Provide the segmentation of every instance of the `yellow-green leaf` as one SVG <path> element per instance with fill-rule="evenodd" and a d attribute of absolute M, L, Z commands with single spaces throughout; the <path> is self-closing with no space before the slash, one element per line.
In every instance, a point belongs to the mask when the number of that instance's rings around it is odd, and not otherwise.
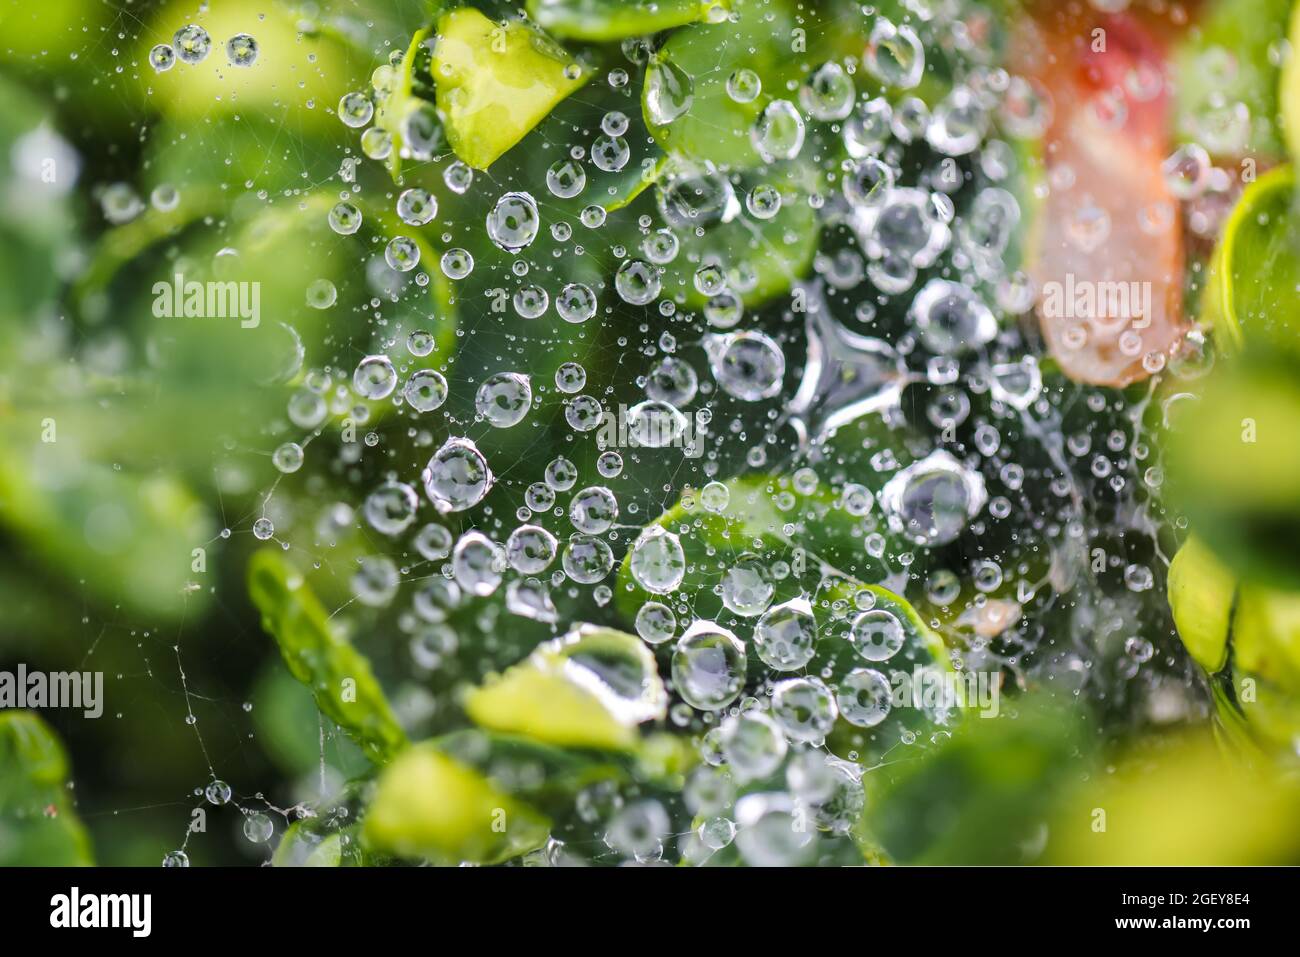
<path fill-rule="evenodd" d="M 588 76 L 564 49 L 522 22 L 495 23 L 473 8 L 464 7 L 450 12 L 439 19 L 432 68 L 438 107 L 451 148 L 462 161 L 477 169 L 485 169 L 518 142 L 562 100 L 583 85 Z"/>
<path fill-rule="evenodd" d="M 1181 638 L 1191 656 L 1211 674 L 1218 672 L 1226 664 L 1229 629 L 1236 587 L 1236 578 L 1198 538 L 1190 537 L 1171 561 L 1168 577 L 1168 594 L 1170 607 Z"/>
<path fill-rule="evenodd" d="M 1280 592 L 1249 584 L 1242 586 L 1233 622 L 1234 665 L 1244 672 L 1260 676 L 1292 694 L 1300 694 L 1300 592 Z"/>
<path fill-rule="evenodd" d="M 364 821 L 363 840 L 370 849 L 407 858 L 425 858 L 441 863 L 498 863 L 540 846 L 549 834 L 550 823 L 538 812 L 496 789 L 486 777 L 443 754 L 428 742 L 409 748 L 382 773 Z"/>
<path fill-rule="evenodd" d="M 1277 776 L 1269 764 L 1254 769 L 1219 747 L 1209 735 L 1199 735 L 1132 762 L 1125 762 L 1116 773 L 1093 776 L 1062 801 L 1050 824 L 1047 864 L 1105 866 L 1231 866 L 1247 864 L 1290 863 L 1300 848 L 1300 791 Z"/>
<path fill-rule="evenodd" d="M 1300 352 L 1300 316 L 1295 311 L 1296 289 L 1300 282 L 1300 217 L 1297 213 L 1295 172 L 1292 166 L 1282 166 L 1269 171 L 1245 190 L 1224 227 L 1222 235 L 1214 254 L 1200 319 L 1215 328 L 1220 346 L 1237 350 L 1247 343 L 1272 342 Z"/>
<path fill-rule="evenodd" d="M 526 660 L 468 695 L 465 706 L 470 717 L 482 727 L 561 746 L 631 751 L 638 741 L 637 724 L 663 716 L 668 698 L 651 651 L 636 637 L 611 629 L 583 625 L 567 635 L 540 647 Z"/>
<path fill-rule="evenodd" d="M 1300 63 L 1294 53 L 1287 57 L 1281 74 L 1279 99 L 1284 134 L 1292 160 L 1300 159 Z M 1290 38 L 1290 47 L 1293 52 L 1300 42 L 1300 4 L 1293 8 L 1289 34 Z"/>

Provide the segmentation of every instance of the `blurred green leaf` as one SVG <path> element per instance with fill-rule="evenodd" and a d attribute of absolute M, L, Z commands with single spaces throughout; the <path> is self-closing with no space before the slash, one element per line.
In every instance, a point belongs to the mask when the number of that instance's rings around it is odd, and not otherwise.
<path fill-rule="evenodd" d="M 93 864 L 89 838 L 74 810 L 68 789 L 68 763 L 63 747 L 51 729 L 34 712 L 16 711 L 0 713 L 0 866 L 89 866 Z"/>
<path fill-rule="evenodd" d="M 1281 72 L 1279 93 L 1281 120 L 1291 159 L 1300 162 L 1300 63 L 1295 55 L 1287 56 Z M 1293 52 L 1300 43 L 1300 5 L 1296 5 L 1292 12 L 1289 28 L 1289 40 L 1290 48 Z"/>
<path fill-rule="evenodd" d="M 1300 698 L 1300 592 L 1280 592 L 1247 583 L 1242 585 L 1233 617 L 1232 645 L 1234 666 L 1245 673 L 1260 676 L 1271 684 L 1285 690 Z M 1300 728 L 1296 728 L 1296 736 L 1300 739 Z"/>
<path fill-rule="evenodd" d="M 1154 754 L 1133 754 L 1114 768 L 1070 789 L 1053 815 L 1046 863 L 1076 866 L 1236 866 L 1248 864 L 1295 864 L 1300 858 L 1300 792 L 1271 766 L 1251 768 L 1223 750 L 1207 735 L 1194 735 L 1159 748 Z"/>
<path fill-rule="evenodd" d="M 260 739 L 269 754 L 290 774 L 301 775 L 318 770 L 323 758 L 347 778 L 363 773 L 370 766 L 349 736 L 330 734 L 328 744 L 322 740 L 321 716 L 311 691 L 289 673 L 279 658 L 267 662 L 252 691 L 253 719 Z"/>
<path fill-rule="evenodd" d="M 294 129 L 335 129 L 338 121 L 331 110 L 345 89 L 365 77 L 364 63 L 338 32 L 322 28 L 304 29 L 313 22 L 290 7 L 268 6 L 256 0 L 232 0 L 207 6 L 197 13 L 185 0 L 176 0 L 156 8 L 147 26 L 137 31 L 138 42 L 132 53 L 141 90 L 151 90 L 150 100 L 170 116 L 191 120 L 214 113 L 272 114 Z M 179 60 L 171 69 L 159 74 L 147 65 L 150 48 L 190 21 L 207 30 L 213 45 L 204 61 L 191 65 Z M 256 37 L 259 52 L 252 65 L 232 69 L 224 47 L 226 40 L 242 32 Z"/>
<path fill-rule="evenodd" d="M 423 742 L 407 749 L 382 772 L 364 819 L 363 838 L 369 848 L 407 858 L 425 858 L 438 863 L 499 863 L 541 846 L 549 835 L 549 822 L 536 811 L 493 786 L 485 776 L 446 755 L 432 742 Z"/>
<path fill-rule="evenodd" d="M 1166 464 L 1171 499 L 1184 510 L 1195 532 L 1231 571 L 1243 579 L 1286 590 L 1300 590 L 1300 559 L 1293 544 L 1300 535 L 1300 394 L 1300 360 L 1293 354 L 1251 346 L 1248 351 L 1218 364 L 1195 399 L 1185 399 L 1168 413 L 1173 419 Z"/>
<path fill-rule="evenodd" d="M 1236 590 L 1236 580 L 1201 541 L 1193 535 L 1180 549 L 1171 562 L 1168 575 L 1168 587 L 1170 607 L 1182 641 L 1194 659 L 1211 674 L 1219 671 L 1227 661 L 1229 628 Z"/>
<path fill-rule="evenodd" d="M 206 602 L 206 594 L 190 587 L 194 549 L 208 545 L 214 532 L 211 516 L 186 486 L 167 474 L 132 474 L 79 457 L 77 436 L 65 429 L 57 442 L 42 442 L 43 421 L 29 414 L 20 422 L 0 408 L 0 521 L 22 540 L 29 556 L 36 557 L 69 580 L 83 582 L 105 605 L 124 601 L 134 613 L 173 620 Z"/>
<path fill-rule="evenodd" d="M 917 759 L 888 766 L 869 776 L 868 831 L 893 861 L 903 864 L 954 865 L 1007 865 L 1030 862 L 1036 855 L 1057 792 L 1064 782 L 1081 772 L 1080 753 L 1084 741 L 1080 716 L 1047 700 L 1023 699 L 998 718 L 970 720 L 947 740 Z"/>
<path fill-rule="evenodd" d="M 1173 53 L 1176 124 L 1180 138 L 1204 145 L 1213 155 L 1278 157 L 1282 151 L 1278 127 L 1278 43 L 1285 31 L 1292 0 L 1213 0 Z M 1229 142 L 1237 134 L 1230 134 L 1224 143 L 1224 128 L 1232 129 L 1224 114 L 1243 103 L 1249 119 L 1248 134 L 1241 143 Z"/>

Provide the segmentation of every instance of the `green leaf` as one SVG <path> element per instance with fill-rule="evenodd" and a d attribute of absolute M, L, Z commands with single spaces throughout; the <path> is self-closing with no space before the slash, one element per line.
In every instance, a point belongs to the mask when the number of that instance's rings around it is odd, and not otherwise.
<path fill-rule="evenodd" d="M 543 845 L 549 833 L 550 823 L 538 812 L 495 787 L 484 775 L 444 754 L 434 742 L 424 742 L 404 750 L 381 774 L 363 823 L 363 840 L 368 848 L 406 858 L 425 858 L 440 863 L 499 863 Z"/>
<path fill-rule="evenodd" d="M 1182 641 L 1194 659 L 1211 674 L 1221 671 L 1227 661 L 1229 629 L 1236 589 L 1236 579 L 1198 538 L 1192 536 L 1179 550 L 1171 562 L 1168 575 L 1168 595 L 1170 607 Z"/>
<path fill-rule="evenodd" d="M 1197 534 L 1225 566 L 1242 579 L 1281 589 L 1300 590 L 1300 558 L 1294 546 L 1300 534 L 1300 451 L 1296 423 L 1300 421 L 1300 359 L 1297 355 L 1253 345 L 1230 361 L 1221 361 L 1204 381 L 1199 397 L 1183 400 L 1176 410 L 1167 446 L 1167 468 L 1170 498 L 1184 511 Z"/>
<path fill-rule="evenodd" d="M 1282 126 L 1292 161 L 1300 160 L 1300 62 L 1294 54 L 1287 57 L 1281 73 L 1279 95 Z M 1290 48 L 1293 52 L 1300 43 L 1300 4 L 1293 9 L 1290 25 L 1289 36 Z"/>
<path fill-rule="evenodd" d="M 526 5 L 529 16 L 548 32 L 563 39 L 602 43 L 649 35 L 708 18 L 714 9 L 724 14 L 727 4 L 718 0 L 528 0 Z"/>
<path fill-rule="evenodd" d="M 188 118 L 216 113 L 252 115 L 272 112 L 293 129 L 336 129 L 337 119 L 320 105 L 334 105 L 351 77 L 355 83 L 357 68 L 349 68 L 350 55 L 356 52 L 329 30 L 303 28 L 304 19 L 292 8 L 262 5 L 258 0 L 233 0 L 208 6 L 197 16 L 186 0 L 176 0 L 157 9 L 148 23 L 138 23 L 138 46 L 127 54 L 142 68 L 131 72 L 140 95 L 148 95 L 150 102 L 170 116 Z M 209 32 L 213 49 L 202 63 L 192 65 L 178 62 L 174 68 L 159 74 L 147 66 L 149 49 L 191 19 Z M 223 48 L 226 39 L 240 33 L 253 34 L 259 43 L 258 57 L 249 67 L 231 68 Z"/>
<path fill-rule="evenodd" d="M 24 711 L 0 712 L 0 866 L 89 866 L 93 864 L 89 838 L 75 811 L 69 795 L 68 762 L 63 747 L 54 733 L 37 714 Z"/>
<path fill-rule="evenodd" d="M 295 568 L 277 552 L 265 548 L 251 556 L 248 570 L 250 597 L 260 612 L 264 629 L 274 637 L 292 674 L 311 689 L 319 709 L 358 743 L 367 757 L 378 764 L 391 759 L 407 745 L 407 739 L 366 659 L 339 633 L 321 603 Z"/>
<path fill-rule="evenodd" d="M 727 490 L 726 506 L 714 511 L 702 505 L 699 490 L 686 490 L 679 502 L 652 523 L 678 534 L 687 565 L 679 593 L 691 600 L 696 617 L 713 619 L 724 610 L 714 587 L 739 556 L 752 552 L 769 565 L 782 561 L 795 572 L 776 583 L 775 603 L 799 596 L 822 579 L 824 572 L 866 581 L 884 581 L 887 569 L 865 551 L 865 538 L 875 519 L 852 516 L 831 489 L 822 484 L 810 493 L 797 492 L 790 477 L 757 475 L 732 479 L 722 483 Z M 646 601 L 654 598 L 639 586 L 631 571 L 631 550 L 620 567 L 617 603 L 629 620 Z"/>
<path fill-rule="evenodd" d="M 203 594 L 189 588 L 193 550 L 210 542 L 214 530 L 211 516 L 186 486 L 170 475 L 127 472 L 83 458 L 78 453 L 78 435 L 56 417 L 57 441 L 45 443 L 40 436 L 45 427 L 38 413 L 15 416 L 12 410 L 0 410 L 0 522 L 20 539 L 29 558 L 38 559 L 67 578 L 82 581 L 97 598 L 107 604 L 122 602 L 137 614 L 175 620 L 205 601 Z"/>
<path fill-rule="evenodd" d="M 846 29 L 842 19 L 862 17 L 859 8 L 829 0 L 820 4 L 801 4 L 786 0 L 731 0 L 731 15 L 717 23 L 699 21 L 674 32 L 651 58 L 643 91 L 643 109 L 649 129 L 665 150 L 734 170 L 766 165 L 751 141 L 751 130 L 767 105 L 780 98 L 797 102 L 796 87 L 827 61 L 861 58 L 864 38 L 857 28 Z M 727 92 L 728 79 L 742 67 L 759 75 L 762 91 L 749 102 L 738 102 Z M 690 94 L 690 108 L 669 122 L 658 122 L 654 105 L 665 88 Z M 928 76 L 923 86 L 947 87 L 945 83 L 931 84 Z M 811 123 L 806 133 L 811 140 L 815 130 Z"/>
<path fill-rule="evenodd" d="M 739 271 L 758 280 L 738 294 L 747 308 L 754 308 L 788 292 L 796 281 L 808 273 L 817 250 L 821 229 L 816 214 L 808 201 L 810 193 L 797 181 L 806 170 L 798 168 L 789 175 L 764 178 L 749 177 L 744 181 L 750 189 L 761 184 L 777 186 L 782 192 L 782 206 L 774 217 L 763 220 L 739 214 L 729 221 L 706 227 L 701 234 L 693 230 L 680 230 L 680 253 L 666 268 L 662 280 L 665 293 L 683 295 L 689 308 L 702 308 L 710 300 L 696 289 L 693 275 L 704 264 L 717 263 L 726 273 Z M 673 177 L 673 166 L 670 160 L 661 175 L 664 180 Z"/>
<path fill-rule="evenodd" d="M 627 782 L 630 778 L 628 757 L 623 755 L 567 750 L 527 738 L 476 729 L 466 729 L 441 736 L 432 742 L 445 755 L 460 764 L 484 775 L 494 787 L 528 803 L 531 807 L 552 818 L 559 819 L 572 814 L 575 796 L 590 784 L 599 781 Z"/>
<path fill-rule="evenodd" d="M 1233 700 L 1228 703 L 1217 701 L 1219 715 L 1226 726 L 1233 727 L 1228 723 L 1244 721 L 1251 735 L 1250 743 L 1266 745 L 1279 755 L 1293 754 L 1300 737 L 1300 694 L 1295 687 L 1279 687 L 1263 677 L 1242 671 L 1234 675 L 1232 680 Z M 1235 747 L 1250 753 L 1249 743 L 1234 739 Z"/>
<path fill-rule="evenodd" d="M 468 714 L 479 726 L 559 746 L 632 751 L 638 743 L 637 724 L 663 716 L 668 698 L 651 653 L 637 637 L 612 629 L 581 625 L 568 635 L 539 647 L 526 661 L 507 670 L 498 678 L 471 692 L 464 703 Z"/>
<path fill-rule="evenodd" d="M 414 110 L 420 109 L 425 100 L 415 92 L 416 74 L 419 62 L 424 56 L 431 29 L 426 27 L 415 32 L 401 61 L 396 67 L 395 86 L 381 97 L 375 107 L 374 125 L 388 132 L 391 138 L 391 148 L 385 163 L 393 179 L 400 182 L 403 156 L 404 122 Z"/>
<path fill-rule="evenodd" d="M 343 844 L 344 832 L 321 832 L 313 827 L 310 820 L 295 822 L 287 829 L 275 851 L 272 860 L 273 865 L 279 867 L 340 867 L 343 862 Z"/>
<path fill-rule="evenodd" d="M 1084 741 L 1079 716 L 1050 702 L 1029 699 L 1018 703 L 1015 712 L 991 719 L 973 719 L 955 732 L 951 738 L 916 760 L 888 766 L 869 778 L 875 787 L 866 828 L 893 861 L 902 864 L 953 865 L 1008 865 L 1032 861 L 1034 840 L 1049 815 L 1058 789 L 1080 766 L 1078 751 Z"/>
<path fill-rule="evenodd" d="M 1232 642 L 1234 667 L 1245 673 L 1261 677 L 1274 686 L 1300 698 L 1300 592 L 1280 592 L 1248 583 L 1242 585 L 1233 620 Z"/>
<path fill-rule="evenodd" d="M 371 767 L 349 736 L 341 734 L 329 735 L 322 750 L 322 719 L 311 690 L 295 679 L 278 658 L 267 660 L 253 688 L 250 700 L 254 706 L 252 715 L 257 734 L 266 752 L 286 774 L 307 775 L 319 771 L 322 758 L 347 778 L 362 774 Z"/>
<path fill-rule="evenodd" d="M 1210 276 L 1203 299 L 1201 320 L 1217 329 L 1219 345 L 1229 349 L 1240 349 L 1244 344 L 1273 345 L 1300 354 L 1300 314 L 1295 309 L 1296 291 L 1300 286 L 1300 214 L 1297 210 L 1296 178 L 1292 166 L 1282 166 L 1268 172 L 1244 191 L 1226 224 L 1213 258 Z"/>
<path fill-rule="evenodd" d="M 562 100 L 583 85 L 589 76 L 564 49 L 518 20 L 498 25 L 473 8 L 462 7 L 439 18 L 432 68 L 438 103 L 450 146 L 459 158 L 475 169 L 486 169 L 534 127 Z"/>
<path fill-rule="evenodd" d="M 1210 735 L 1199 733 L 1166 741 L 1159 749 L 1145 748 L 1116 762 L 1108 773 L 1076 778 L 1078 783 L 1063 795 L 1050 822 L 1048 851 L 1044 864 L 1080 866 L 1226 866 L 1292 863 L 1300 851 L 1300 792 L 1268 761 L 1253 767 L 1221 748 Z"/>
<path fill-rule="evenodd" d="M 643 108 L 650 131 L 665 149 L 731 168 L 755 167 L 764 163 L 750 139 L 750 131 L 761 112 L 772 99 L 787 96 L 786 82 L 798 82 L 829 57 L 824 43 L 818 41 L 827 34 L 816 27 L 811 28 L 786 0 L 769 4 L 751 0 L 735 0 L 733 7 L 737 20 L 720 24 L 698 23 L 673 33 L 651 60 L 643 93 Z M 652 104 L 657 82 L 684 76 L 690 78 L 691 101 L 689 109 L 668 123 L 658 123 Z M 749 103 L 736 102 L 727 91 L 727 80 L 741 67 L 756 71 L 762 82 L 762 93 Z M 791 49 L 796 28 L 812 36 L 813 51 L 800 54 Z"/>
<path fill-rule="evenodd" d="M 1179 138 L 1204 145 L 1213 155 L 1279 157 L 1283 151 L 1277 126 L 1279 69 L 1274 60 L 1274 50 L 1285 31 L 1292 0 L 1215 0 L 1173 55 L 1176 127 Z M 1225 127 L 1230 130 L 1237 124 L 1224 122 L 1225 111 L 1243 103 L 1251 120 L 1242 140 L 1237 133 L 1224 134 Z"/>

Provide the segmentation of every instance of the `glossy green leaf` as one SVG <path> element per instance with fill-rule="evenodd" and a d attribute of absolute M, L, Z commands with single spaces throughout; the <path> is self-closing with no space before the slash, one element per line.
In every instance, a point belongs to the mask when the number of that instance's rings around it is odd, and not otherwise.
<path fill-rule="evenodd" d="M 527 0 L 526 7 L 530 17 L 548 32 L 562 39 L 592 42 L 607 42 L 648 35 L 709 18 L 713 10 L 724 16 L 727 4 L 721 0 Z"/>
<path fill-rule="evenodd" d="M 829 57 L 827 32 L 797 14 L 794 5 L 783 0 L 769 4 L 757 0 L 734 0 L 736 21 L 721 24 L 697 23 L 674 33 L 655 54 L 648 68 L 642 104 L 650 131 L 664 148 L 724 167 L 754 167 L 763 163 L 749 136 L 757 117 L 772 99 L 787 95 L 786 82 L 799 81 Z M 683 75 L 689 78 L 690 108 L 667 123 L 656 121 L 665 114 L 654 106 L 657 88 Z M 727 80 L 741 67 L 755 71 L 762 81 L 762 93 L 747 104 L 735 101 L 727 92 Z M 813 48 L 810 52 L 796 52 L 797 36 L 806 36 Z"/>
<path fill-rule="evenodd" d="M 1300 318 L 1295 309 L 1296 291 L 1300 286 L 1300 219 L 1294 170 L 1290 165 L 1269 171 L 1245 190 L 1225 225 L 1213 259 L 1202 308 L 1202 321 L 1214 326 L 1220 345 L 1235 350 L 1247 343 L 1278 346 L 1300 355 Z"/>
<path fill-rule="evenodd" d="M 284 557 L 268 548 L 255 553 L 250 560 L 248 574 L 250 596 L 261 615 L 264 629 L 274 637 L 293 676 L 310 688 L 321 711 L 354 739 L 373 762 L 388 761 L 406 746 L 407 739 L 367 661 L 339 632 L 325 609 L 300 574 Z"/>
<path fill-rule="evenodd" d="M 470 693 L 464 705 L 468 714 L 479 726 L 560 746 L 618 750 L 632 750 L 638 741 L 637 724 L 663 716 L 668 698 L 651 653 L 637 637 L 611 629 L 584 625 L 564 637 L 539 647 L 527 660 Z"/>
<path fill-rule="evenodd" d="M 538 812 L 495 787 L 483 774 L 447 756 L 431 741 L 408 748 L 389 765 L 380 776 L 364 819 L 363 839 L 368 848 L 406 858 L 424 858 L 439 863 L 499 863 L 541 846 L 549 834 L 549 821 Z"/>
<path fill-rule="evenodd" d="M 764 163 L 750 136 L 758 118 L 772 101 L 783 98 L 798 104 L 797 86 L 828 61 L 859 60 L 864 50 L 863 34 L 857 29 L 845 29 L 845 20 L 859 21 L 861 8 L 834 0 L 816 4 L 801 4 L 788 0 L 732 0 L 730 17 L 719 22 L 698 22 L 675 31 L 651 57 L 643 90 L 643 108 L 651 132 L 666 150 L 730 169 L 756 168 Z M 728 92 L 728 80 L 740 69 L 753 71 L 761 81 L 761 92 L 747 102 L 740 102 Z M 933 101 L 949 85 L 945 80 L 933 80 L 928 71 L 921 87 L 911 92 Z M 883 12 L 901 19 L 902 4 L 875 5 Z M 874 95 L 882 91 L 874 81 L 867 82 L 859 70 L 859 85 Z M 673 118 L 677 106 L 661 107 L 661 103 L 685 105 L 689 93 L 689 108 Z M 806 121 L 809 152 L 817 124 Z M 827 141 L 838 146 L 837 135 Z"/>
<path fill-rule="evenodd" d="M 582 86 L 588 76 L 566 51 L 519 20 L 497 25 L 477 10 L 465 6 L 444 15 L 438 21 L 432 71 L 440 111 L 450 146 L 459 158 L 475 169 L 485 169 L 532 130 L 560 101 Z"/>
<path fill-rule="evenodd" d="M 93 862 L 89 838 L 76 813 L 69 792 L 67 756 L 56 735 L 40 717 L 28 711 L 0 711 L 0 866 L 90 866 Z"/>

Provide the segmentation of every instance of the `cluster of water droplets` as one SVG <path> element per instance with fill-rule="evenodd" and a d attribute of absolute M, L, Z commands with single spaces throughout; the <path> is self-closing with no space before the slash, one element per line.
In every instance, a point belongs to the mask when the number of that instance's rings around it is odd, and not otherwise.
<path fill-rule="evenodd" d="M 762 103 L 745 135 L 763 164 L 746 173 L 674 155 L 659 170 L 635 246 L 603 244 L 608 211 L 594 198 L 577 216 L 600 277 L 557 270 L 534 251 L 554 240 L 570 256 L 573 226 L 552 211 L 625 169 L 641 149 L 626 111 L 608 110 L 593 133 L 559 144 L 537 181 L 498 181 L 448 156 L 436 109 L 423 101 L 400 121 L 401 157 L 439 165 L 441 181 L 402 182 L 373 214 L 348 183 L 323 218 L 339 238 L 375 228 L 386 268 L 423 289 L 499 269 L 503 306 L 539 329 L 537 357 L 506 335 L 486 346 L 497 366 L 466 375 L 447 348 L 437 313 L 422 328 L 378 331 L 373 350 L 305 369 L 287 399 L 286 418 L 302 434 L 275 447 L 271 464 L 286 477 L 312 466 L 356 482 L 356 500 L 322 503 L 313 537 L 326 551 L 350 538 L 348 589 L 364 613 L 396 621 L 413 678 L 477 677 L 460 656 L 485 658 L 478 671 L 513 663 L 496 633 L 522 621 L 561 637 L 583 616 L 629 621 L 672 692 L 666 722 L 695 736 L 701 760 L 682 796 L 694 829 L 683 836 L 663 802 L 587 789 L 578 804 L 616 858 L 660 860 L 671 837 L 683 858 L 699 862 L 730 849 L 751 864 L 800 864 L 818 856 L 816 834 L 846 835 L 863 807 L 862 775 L 897 754 L 946 736 L 958 709 L 940 704 L 901 716 L 895 687 L 918 667 L 1017 673 L 1044 639 L 1046 625 L 1025 622 L 1035 595 L 1066 592 L 1087 569 L 1079 459 L 1093 479 L 1110 481 L 1148 457 L 1137 420 L 1101 439 L 1088 424 L 1073 432 L 1045 387 L 1037 343 L 1016 326 L 1034 305 L 1032 284 L 1014 264 L 1027 169 L 1009 140 L 1046 122 L 1029 86 L 1001 70 L 968 63 L 933 106 L 917 96 L 928 62 L 916 25 L 872 17 L 860 58 L 822 62 L 787 90 L 766 90 L 757 72 L 738 68 L 724 82 L 735 105 Z M 632 45 L 629 65 L 645 69 L 645 118 L 668 128 L 691 114 L 696 80 L 665 53 Z M 781 265 L 755 256 L 774 235 L 755 232 L 793 212 L 811 212 L 815 252 L 774 308 L 754 292 Z M 371 161 L 388 161 L 396 131 L 379 123 L 401 58 L 376 70 L 371 91 L 344 94 L 336 111 Z M 623 336 L 603 354 L 637 390 L 633 403 L 613 403 L 598 371 L 563 352 L 576 336 L 600 336 L 614 307 L 641 317 L 640 341 Z M 473 224 L 505 258 L 476 263 L 464 224 L 452 230 L 442 204 L 481 195 L 485 212 Z M 612 669 L 583 670 L 583 686 L 643 721 Z M 1168 175 L 1185 197 L 1201 188 L 1203 157 L 1190 147 L 1169 160 Z M 188 26 L 155 59 L 203 60 L 210 39 Z M 495 335 L 482 303 L 461 303 L 459 339 Z M 1152 587 L 1151 555 L 1124 562 L 1124 587 L 1134 595 Z M 732 226 L 763 241 L 701 248 L 696 240 Z M 819 175 L 817 188 L 790 187 L 780 164 L 805 163 Z M 1045 666 L 1077 679 L 1089 664 L 1071 653 L 1050 655 Z M 821 554 L 819 522 L 843 529 L 833 554 Z M 332 285 L 306 289 L 313 308 L 332 308 Z M 553 864 L 577 853 L 556 838 L 542 855 Z M 661 475 L 670 462 L 675 484 L 650 487 L 640 473 Z M 878 585 L 923 609 L 876 601 Z M 267 514 L 252 529 L 264 541 L 279 535 Z M 980 539 L 1018 524 L 1026 529 L 983 547 Z M 950 639 L 951 654 L 925 645 L 931 631 Z M 859 94 L 858 73 L 872 77 L 880 92 Z M 1050 490 L 1046 504 L 1025 494 L 1035 481 Z M 644 675 L 644 664 L 620 661 L 621 676 Z M 612 88 L 628 81 L 622 66 L 606 77 Z M 390 435 L 411 452 L 389 454 Z M 343 442 L 317 441 L 334 428 Z"/>

